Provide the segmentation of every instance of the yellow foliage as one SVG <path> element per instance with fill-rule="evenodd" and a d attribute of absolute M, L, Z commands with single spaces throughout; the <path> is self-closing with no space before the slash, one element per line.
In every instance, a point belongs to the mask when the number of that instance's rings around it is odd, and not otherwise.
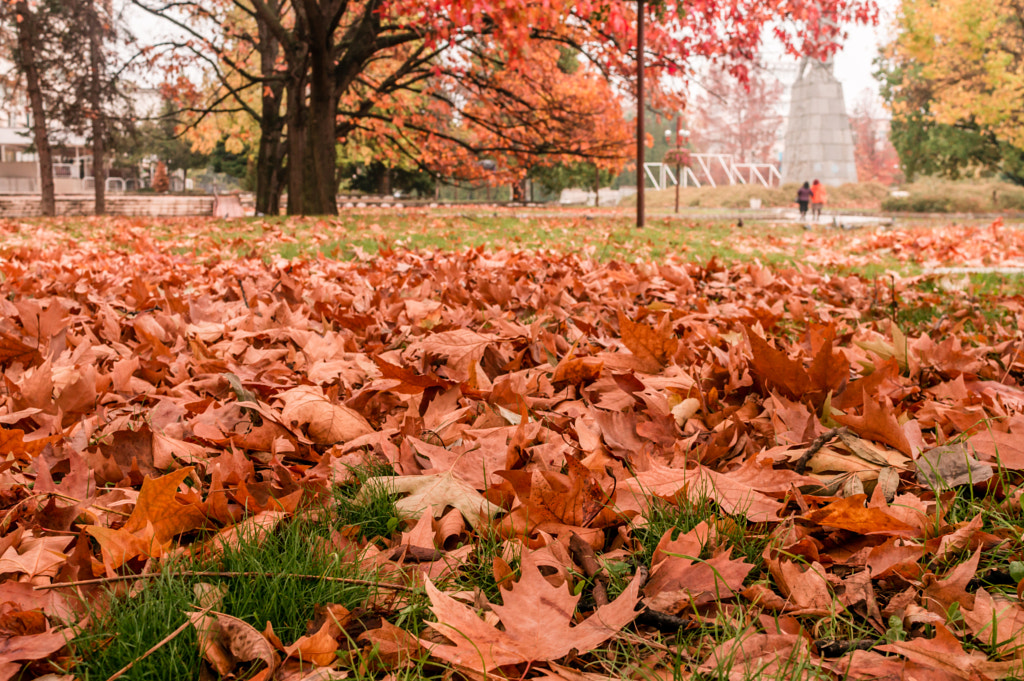
<path fill-rule="evenodd" d="M 934 99 L 931 107 L 937 122 L 949 124 L 972 119 L 1001 139 L 1017 147 L 1024 146 L 1024 129 L 1020 104 L 1024 99 L 1024 27 L 1014 0 L 942 0 L 904 0 L 900 21 L 900 33 L 894 46 L 896 61 L 917 63 L 922 66 L 921 75 L 934 84 Z"/>

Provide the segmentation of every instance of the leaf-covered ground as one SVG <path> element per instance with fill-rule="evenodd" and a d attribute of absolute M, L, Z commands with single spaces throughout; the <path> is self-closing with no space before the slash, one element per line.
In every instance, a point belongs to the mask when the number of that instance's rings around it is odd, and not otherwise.
<path fill-rule="evenodd" d="M 600 220 L 497 217 L 541 236 L 544 250 L 520 250 L 498 224 L 421 213 L 406 215 L 401 234 L 352 222 L 87 221 L 0 223 L 0 636 L 0 679 L 58 675 L 104 680 L 127 667 L 124 678 L 437 678 L 954 679 L 1024 678 L 1024 498 L 1024 340 L 1019 331 L 1022 301 L 1006 281 L 917 273 L 937 267 L 1016 265 L 1024 249 L 1024 232 L 1004 225 L 848 233 L 662 224 L 640 235 Z M 493 230 L 492 248 L 404 249 L 433 225 L 437 234 Z M 705 231 L 747 260 L 699 258 L 682 247 Z M 623 253 L 599 251 L 620 233 Z M 678 249 L 656 241 L 673 229 Z M 903 267 L 883 277 L 869 267 Z"/>

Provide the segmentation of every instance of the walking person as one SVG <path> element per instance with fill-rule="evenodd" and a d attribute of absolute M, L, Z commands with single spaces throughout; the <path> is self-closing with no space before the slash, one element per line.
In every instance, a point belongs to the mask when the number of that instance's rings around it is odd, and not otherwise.
<path fill-rule="evenodd" d="M 805 222 L 807 217 L 808 207 L 812 197 L 812 191 L 808 182 L 804 182 L 802 186 L 798 190 L 797 197 L 797 201 L 799 208 L 801 221 Z"/>
<path fill-rule="evenodd" d="M 812 218 L 816 223 L 821 216 L 822 211 L 827 199 L 827 195 L 825 185 L 815 179 L 811 187 L 811 202 Z"/>

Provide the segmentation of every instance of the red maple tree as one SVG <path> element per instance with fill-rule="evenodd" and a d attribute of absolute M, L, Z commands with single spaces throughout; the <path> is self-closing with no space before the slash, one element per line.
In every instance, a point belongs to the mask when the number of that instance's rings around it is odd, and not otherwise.
<path fill-rule="evenodd" d="M 888 185 L 898 182 L 902 176 L 898 155 L 888 136 L 889 128 L 889 120 L 882 113 L 869 93 L 859 99 L 850 118 L 851 127 L 853 132 L 858 177 L 861 182 L 873 181 Z"/>
<path fill-rule="evenodd" d="M 191 18 L 180 25 L 192 34 L 182 48 L 192 65 L 198 52 L 215 72 L 207 81 L 218 84 L 187 104 L 194 110 L 245 112 L 260 123 L 256 170 L 258 209 L 269 202 L 267 193 L 288 185 L 290 213 L 334 213 L 338 143 L 366 135 L 398 155 L 439 157 L 442 144 L 452 150 L 444 159 L 450 167 L 464 167 L 468 158 L 507 153 L 576 153 L 574 135 L 563 139 L 564 125 L 532 127 L 552 133 L 540 135 L 525 149 L 522 116 L 539 93 L 509 86 L 518 79 L 525 87 L 545 44 L 576 48 L 620 92 L 631 92 L 637 64 L 637 3 L 620 0 L 601 2 L 558 0 L 507 3 L 490 0 L 379 0 L 342 4 L 327 0 L 288 3 L 271 0 L 218 0 L 200 4 L 137 0 L 156 15 L 168 15 L 182 8 Z M 741 80 L 747 76 L 747 65 L 769 32 L 792 52 L 822 55 L 835 50 L 845 22 L 876 20 L 877 9 L 873 0 L 714 0 L 694 6 L 671 3 L 648 5 L 644 61 L 649 84 L 649 105 L 676 110 L 683 92 L 667 76 L 690 77 L 697 58 L 718 63 Z M 502 113 L 497 118 L 477 112 L 492 103 Z M 175 79 L 186 69 L 180 65 L 169 73 Z M 483 126 L 483 131 L 468 131 L 457 126 Z"/>

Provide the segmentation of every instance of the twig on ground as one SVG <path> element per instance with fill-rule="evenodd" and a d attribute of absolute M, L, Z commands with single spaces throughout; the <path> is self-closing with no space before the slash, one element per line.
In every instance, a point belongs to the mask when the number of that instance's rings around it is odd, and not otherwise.
<path fill-rule="evenodd" d="M 652 609 L 647 607 L 637 615 L 636 621 L 641 624 L 645 624 L 653 627 L 661 631 L 669 632 L 673 632 L 686 627 L 691 623 L 689 619 Z"/>
<path fill-rule="evenodd" d="M 185 577 L 222 577 L 227 578 L 250 577 L 285 577 L 297 579 L 315 580 L 372 587 L 413 593 L 419 591 L 417 587 L 405 585 L 361 579 L 328 576 L 265 572 L 226 572 L 204 571 L 183 571 L 172 573 L 176 576 Z M 109 583 L 121 581 L 132 581 L 159 577 L 162 573 L 150 573 L 146 574 L 124 575 L 34 586 L 34 590 L 43 590 Z"/>
<path fill-rule="evenodd" d="M 608 604 L 607 586 L 609 579 L 606 572 L 599 562 L 591 545 L 574 532 L 570 537 L 569 549 L 572 556 L 579 563 L 587 577 L 594 580 L 593 593 L 595 604 L 600 607 Z"/>
<path fill-rule="evenodd" d="M 149 649 L 139 657 L 135 659 L 110 676 L 106 681 L 114 681 L 129 671 L 136 663 L 141 661 L 158 650 L 179 635 L 192 624 L 192 620 L 188 619 L 173 631 Z M 198 613 L 201 615 L 209 612 L 212 608 L 208 607 Z"/>
<path fill-rule="evenodd" d="M 831 658 L 838 657 L 855 650 L 869 650 L 878 642 L 866 639 L 845 640 L 819 639 L 814 641 L 815 646 L 823 657 Z"/>
<path fill-rule="evenodd" d="M 834 428 L 816 438 L 796 463 L 795 468 L 795 472 L 800 475 L 803 474 L 810 459 L 828 443 L 839 434 L 842 428 Z"/>
<path fill-rule="evenodd" d="M 249 302 L 248 297 L 244 289 L 244 285 L 241 279 L 236 276 L 235 278 L 238 284 L 241 295 L 244 303 L 247 308 L 251 310 L 251 306 Z"/>

